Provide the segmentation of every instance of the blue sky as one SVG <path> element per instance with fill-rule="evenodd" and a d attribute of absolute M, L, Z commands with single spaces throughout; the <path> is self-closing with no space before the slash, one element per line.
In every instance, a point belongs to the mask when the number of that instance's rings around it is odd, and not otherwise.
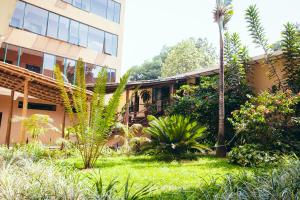
<path fill-rule="evenodd" d="M 137 65 L 159 53 L 163 45 L 172 45 L 184 39 L 191 37 L 199 37 L 206 38 L 217 47 L 218 43 L 218 34 L 217 25 L 213 22 L 212 15 L 212 11 L 215 5 L 215 0 L 126 0 L 125 26 L 123 63 L 122 70 L 123 73 L 133 65 Z M 277 0 L 233 0 L 235 13 L 232 20 L 229 25 L 229 32 L 238 32 L 242 39 L 243 43 L 249 47 L 251 56 L 260 55 L 262 51 L 256 48 L 249 36 L 244 18 L 245 9 L 252 4 L 256 4 L 260 10 L 262 21 L 265 27 L 267 35 L 271 43 L 280 39 L 280 34 L 283 28 L 283 24 L 287 22 L 300 22 L 300 0 L 287 0 L 283 1 Z"/>

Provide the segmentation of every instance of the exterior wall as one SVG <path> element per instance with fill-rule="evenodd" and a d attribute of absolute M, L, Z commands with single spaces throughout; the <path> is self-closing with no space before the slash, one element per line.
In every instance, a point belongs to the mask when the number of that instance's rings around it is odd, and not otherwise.
<path fill-rule="evenodd" d="M 31 116 L 33 114 L 38 114 L 49 115 L 54 121 L 54 126 L 60 131 L 58 132 L 53 131 L 49 131 L 44 135 L 39 138 L 43 143 L 48 144 L 55 144 L 56 140 L 61 137 L 61 133 L 63 117 L 64 111 L 62 106 L 56 105 L 56 111 L 48 111 L 40 110 L 28 109 L 28 113 L 27 116 Z M 0 144 L 4 144 L 5 140 L 8 122 L 8 116 L 10 101 L 10 95 L 2 95 L 3 93 L 1 92 L 0 99 L 0 112 L 2 112 L 2 122 L 0 128 Z M 19 142 L 21 122 L 13 122 L 11 130 L 11 144 Z M 18 108 L 18 102 L 23 100 L 23 96 L 19 93 L 15 93 L 15 97 L 13 107 L 13 116 L 22 116 L 22 108 Z M 29 102 L 50 104 L 49 103 L 32 98 L 29 98 Z M 66 127 L 68 127 L 68 117 L 66 117 Z M 26 135 L 26 141 L 27 139 L 30 141 L 29 135 Z M 1 91 L 3 91 L 4 90 L 0 88 Z"/>
<path fill-rule="evenodd" d="M 270 66 L 266 64 L 265 64 L 263 60 L 259 60 L 258 62 L 254 63 L 252 63 L 251 68 L 251 73 L 248 74 L 249 85 L 253 88 L 255 93 L 259 93 L 263 91 L 268 90 L 272 88 L 272 86 L 276 84 L 277 79 L 275 78 L 270 79 L 269 76 L 269 70 Z M 276 60 L 275 64 L 277 72 L 279 75 L 281 80 L 283 79 L 283 75 L 284 61 L 282 58 Z"/>
<path fill-rule="evenodd" d="M 26 31 L 9 27 L 9 23 L 15 8 L 16 0 L 2 0 L 0 9 L 0 13 L 6 13 L 0 15 L 0 37 L 2 32 L 3 37 L 0 41 L 0 45 L 3 42 L 26 48 L 43 52 L 76 60 L 81 57 L 85 62 L 102 66 L 107 66 L 110 68 L 116 69 L 117 77 L 117 81 L 119 80 L 120 76 L 122 61 L 123 34 L 124 28 L 125 0 L 120 0 L 121 5 L 120 24 L 109 21 L 102 17 L 79 9 L 71 5 L 60 0 L 23 0 L 23 1 L 34 5 L 75 20 L 102 30 L 118 35 L 118 56 L 116 57 L 97 52 L 92 50 L 52 38 L 43 36 Z"/>

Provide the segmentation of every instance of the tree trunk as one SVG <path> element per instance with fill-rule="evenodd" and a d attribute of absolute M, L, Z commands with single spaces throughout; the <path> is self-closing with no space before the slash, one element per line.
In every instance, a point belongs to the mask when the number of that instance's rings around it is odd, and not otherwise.
<path fill-rule="evenodd" d="M 224 49 L 223 32 L 221 27 L 219 27 L 220 33 L 220 62 L 219 81 L 219 115 L 218 132 L 217 145 L 216 152 L 216 156 L 219 157 L 226 157 L 225 137 L 225 131 L 224 124 L 225 114 L 224 95 Z"/>

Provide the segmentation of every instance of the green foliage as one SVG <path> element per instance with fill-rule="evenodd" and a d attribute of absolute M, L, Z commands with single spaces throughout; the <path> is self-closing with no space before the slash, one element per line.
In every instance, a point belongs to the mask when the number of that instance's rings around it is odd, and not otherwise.
<path fill-rule="evenodd" d="M 202 126 L 199 126 L 197 122 L 189 120 L 190 118 L 178 115 L 174 115 L 169 117 L 161 117 L 157 119 L 153 116 L 148 116 L 149 127 L 145 129 L 145 133 L 150 134 L 151 138 L 150 146 L 159 153 L 163 153 L 170 154 L 176 156 L 187 153 L 189 151 L 193 150 L 204 151 L 208 149 L 204 145 L 200 144 L 197 140 L 201 139 L 206 128 Z"/>
<path fill-rule="evenodd" d="M 25 129 L 27 134 L 29 134 L 33 140 L 37 140 L 40 136 L 45 134 L 48 131 L 54 131 L 58 132 L 58 130 L 53 124 L 54 121 L 53 120 L 50 116 L 46 115 L 38 114 L 34 114 L 29 117 L 24 118 L 24 117 L 15 116 L 12 121 L 15 122 L 19 122 L 23 123 Z"/>
<path fill-rule="evenodd" d="M 220 32 L 223 33 L 224 29 L 226 29 L 228 23 L 232 17 L 234 12 L 232 8 L 232 0 L 217 0 L 216 3 L 216 7 L 213 12 L 214 21 L 218 24 Z"/>
<path fill-rule="evenodd" d="M 257 47 L 261 47 L 264 51 L 266 58 L 266 63 L 270 66 L 269 69 L 269 77 L 271 78 L 275 78 L 277 83 L 278 84 L 274 86 L 278 89 L 282 89 L 283 86 L 282 81 L 279 75 L 273 60 L 271 59 L 272 57 L 272 51 L 271 46 L 268 41 L 267 37 L 266 37 L 264 28 L 262 25 L 261 20 L 259 15 L 259 11 L 256 5 L 250 5 L 247 9 L 246 11 L 245 18 L 248 24 L 248 30 L 253 40 L 253 43 L 257 45 Z"/>
<path fill-rule="evenodd" d="M 151 94 L 149 90 L 142 90 L 140 93 L 140 95 L 143 101 L 143 103 L 148 104 L 150 99 L 151 99 Z"/>
<path fill-rule="evenodd" d="M 300 39 L 300 34 L 295 24 L 288 23 L 284 25 L 285 30 L 282 33 L 282 39 L 281 43 L 283 54 L 285 61 L 284 72 L 285 82 L 290 89 L 295 93 L 300 92 Z"/>
<path fill-rule="evenodd" d="M 101 149 L 105 143 L 115 122 L 115 117 L 121 96 L 124 90 L 129 77 L 129 73 L 127 73 L 121 78 L 120 83 L 114 94 L 110 99 L 107 105 L 105 105 L 105 91 L 107 78 L 107 74 L 104 68 L 102 70 L 98 75 L 94 89 L 92 99 L 88 99 L 87 95 L 84 70 L 84 66 L 82 60 L 78 60 L 76 68 L 76 81 L 75 83 L 76 87 L 73 91 L 71 98 L 70 99 L 64 85 L 64 83 L 58 65 L 55 69 L 55 73 L 67 113 L 68 113 L 70 118 L 72 131 L 76 137 L 75 147 L 79 150 L 85 165 L 85 168 L 90 168 L 96 161 L 100 155 Z M 91 112 L 89 117 L 89 104 Z M 73 111 L 73 106 L 76 112 Z"/>
<path fill-rule="evenodd" d="M 162 66 L 162 76 L 165 77 L 172 76 L 192 71 L 198 69 L 202 67 L 207 67 L 215 63 L 216 56 L 214 54 L 208 55 L 213 51 L 205 52 L 210 48 L 208 42 L 205 40 L 199 40 L 198 42 L 193 38 L 189 38 L 191 39 L 184 40 L 179 43 L 170 49 L 170 51 Z M 203 50 L 202 47 L 206 47 Z"/>
<path fill-rule="evenodd" d="M 275 94 L 271 94 L 267 92 L 262 93 L 256 97 L 252 97 L 245 104 L 241 106 L 241 109 L 233 112 L 233 116 L 230 120 L 236 132 L 238 140 L 240 144 L 253 143 L 263 144 L 265 149 L 291 149 L 298 148 L 299 144 L 299 138 L 300 126 L 294 123 L 295 111 L 295 106 L 300 102 L 300 95 L 293 95 L 291 91 L 286 92 L 278 92 Z"/>
<path fill-rule="evenodd" d="M 274 152 L 267 151 L 263 150 L 262 146 L 254 144 L 246 144 L 246 145 L 235 147 L 228 153 L 229 162 L 243 166 L 251 167 L 258 166 L 264 166 L 272 164 L 277 164 L 279 161 L 279 155 L 278 155 Z"/>

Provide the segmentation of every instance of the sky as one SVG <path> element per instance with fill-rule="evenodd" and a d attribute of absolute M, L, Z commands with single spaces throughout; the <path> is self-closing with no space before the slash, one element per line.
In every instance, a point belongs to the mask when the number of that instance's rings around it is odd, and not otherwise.
<path fill-rule="evenodd" d="M 158 54 L 164 45 L 173 45 L 181 41 L 190 37 L 200 38 L 206 38 L 216 47 L 218 47 L 218 27 L 213 21 L 212 12 L 215 5 L 215 0 L 126 0 L 125 17 L 125 28 L 124 37 L 123 56 L 122 73 L 126 72 L 132 66 L 140 64 Z M 284 24 L 288 22 L 300 22 L 300 0 L 233 0 L 234 11 L 234 15 L 228 26 L 228 32 L 236 32 L 240 34 L 242 42 L 249 48 L 250 55 L 254 56 L 262 54 L 261 49 L 255 47 L 247 30 L 247 25 L 244 18 L 245 11 L 249 5 L 254 4 L 258 6 L 267 37 L 271 43 L 278 41 Z"/>

